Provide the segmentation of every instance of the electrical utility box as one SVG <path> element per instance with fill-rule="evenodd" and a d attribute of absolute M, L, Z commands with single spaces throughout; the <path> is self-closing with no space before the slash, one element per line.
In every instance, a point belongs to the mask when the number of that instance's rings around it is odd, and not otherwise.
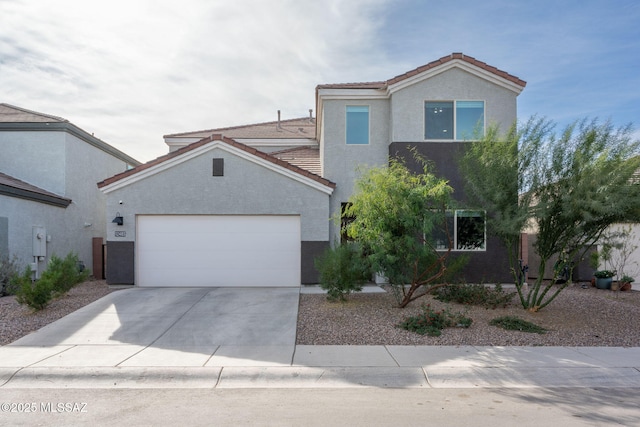
<path fill-rule="evenodd" d="M 33 257 L 47 257 L 47 249 L 46 247 L 47 241 L 46 228 L 39 226 L 33 226 Z"/>

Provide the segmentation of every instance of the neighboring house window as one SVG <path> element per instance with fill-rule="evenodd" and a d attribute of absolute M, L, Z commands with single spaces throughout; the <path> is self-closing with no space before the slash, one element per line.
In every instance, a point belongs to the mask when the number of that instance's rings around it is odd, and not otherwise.
<path fill-rule="evenodd" d="M 467 140 L 472 139 L 477 132 L 484 135 L 484 101 L 425 101 L 425 140 Z"/>
<path fill-rule="evenodd" d="M 363 145 L 369 144 L 369 106 L 346 106 L 346 144 Z"/>
<path fill-rule="evenodd" d="M 449 232 L 452 236 L 453 250 L 464 251 L 482 251 L 486 250 L 486 219 L 484 211 L 468 210 L 458 210 L 448 212 L 446 216 L 447 227 Z M 444 230 L 439 231 L 434 235 L 437 250 L 448 250 L 449 242 Z"/>

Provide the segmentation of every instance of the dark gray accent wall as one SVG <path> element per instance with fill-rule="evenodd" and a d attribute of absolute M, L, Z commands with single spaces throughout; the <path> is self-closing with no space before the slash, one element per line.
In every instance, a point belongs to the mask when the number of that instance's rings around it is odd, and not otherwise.
<path fill-rule="evenodd" d="M 459 171 L 458 164 L 459 157 L 464 154 L 464 149 L 468 144 L 464 142 L 430 143 L 428 142 L 416 143 L 393 142 L 390 146 L 390 157 L 403 159 L 409 169 L 417 173 L 422 172 L 423 167 L 414 157 L 413 150 L 415 149 L 419 155 L 432 163 L 434 167 L 433 171 L 437 176 L 442 177 L 448 180 L 450 185 L 456 190 L 452 197 L 457 200 L 463 202 L 466 200 L 464 188 L 464 181 Z"/>
<path fill-rule="evenodd" d="M 329 246 L 329 241 L 301 241 L 301 280 L 302 284 L 315 284 L 319 283 L 319 274 L 315 266 L 315 258 L 321 255 Z"/>
<path fill-rule="evenodd" d="M 447 179 L 454 190 L 453 198 L 463 207 L 467 207 L 464 186 L 464 180 L 459 171 L 458 160 L 468 143 L 460 142 L 434 143 L 425 142 L 417 143 L 393 142 L 390 146 L 390 157 L 403 159 L 409 169 L 415 172 L 422 172 L 422 166 L 414 157 L 413 150 L 427 160 L 433 163 L 434 168 L 433 172 L 438 176 Z M 461 279 L 469 283 L 513 283 L 514 279 L 510 271 L 508 260 L 508 253 L 505 247 L 499 239 L 488 234 L 486 251 L 468 251 L 452 252 L 452 257 L 467 256 L 468 262 L 460 275 Z M 480 209 L 483 207 L 473 206 L 468 207 Z"/>
<path fill-rule="evenodd" d="M 106 249 L 107 253 L 106 280 L 108 284 L 129 284 L 133 285 L 135 280 L 134 260 L 135 256 L 134 246 L 134 242 L 129 242 L 107 241 Z"/>

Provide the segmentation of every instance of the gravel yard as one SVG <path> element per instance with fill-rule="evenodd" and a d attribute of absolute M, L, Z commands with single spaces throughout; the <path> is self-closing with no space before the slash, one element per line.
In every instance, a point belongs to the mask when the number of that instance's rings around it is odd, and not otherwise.
<path fill-rule="evenodd" d="M 73 288 L 65 295 L 53 301 L 42 311 L 34 312 L 27 306 L 23 306 L 17 303 L 14 296 L 0 297 L 0 345 L 5 345 L 41 328 L 46 325 L 108 294 L 114 290 L 109 288 L 104 280 L 99 281 L 95 280 L 82 283 Z"/>
<path fill-rule="evenodd" d="M 396 308 L 392 293 L 362 294 L 352 295 L 347 303 L 329 302 L 324 295 L 301 294 L 298 320 L 297 343 L 311 345 L 457 345 L 508 346 L 627 346 L 640 347 L 640 292 L 615 292 L 588 287 L 584 289 L 579 285 L 572 285 L 561 293 L 557 299 L 538 313 L 530 313 L 522 309 L 515 298 L 509 306 L 493 310 L 477 307 L 443 303 L 428 296 L 413 302 L 405 309 Z M 66 295 L 54 301 L 42 312 L 33 312 L 27 307 L 19 305 L 12 296 L 0 298 L 0 345 L 5 345 L 56 320 L 113 291 L 102 281 L 88 281 L 77 286 Z M 474 320 L 469 329 L 448 328 L 439 337 L 423 336 L 395 327 L 408 316 L 420 313 L 425 302 L 437 309 L 448 307 L 453 312 L 462 312 Z M 489 320 L 504 315 L 514 315 L 550 330 L 544 335 L 505 330 L 489 325 Z"/>
<path fill-rule="evenodd" d="M 536 314 L 523 310 L 516 296 L 506 308 L 489 309 L 452 303 L 446 304 L 427 296 L 413 302 L 405 309 L 396 308 L 394 298 L 391 292 L 383 294 L 353 294 L 347 303 L 328 302 L 324 295 L 301 295 L 297 335 L 297 344 L 318 345 L 437 345 L 520 346 L 640 346 L 640 292 L 635 291 L 618 293 L 589 286 L 585 289 L 576 283 L 566 289 L 549 305 Z M 409 315 L 421 313 L 423 304 L 430 304 L 435 311 L 448 306 L 452 312 L 463 312 L 474 321 L 468 329 L 456 328 L 445 329 L 440 337 L 424 336 L 395 327 Z M 488 324 L 490 320 L 504 315 L 516 316 L 548 329 L 547 333 L 539 334 L 505 330 Z"/>

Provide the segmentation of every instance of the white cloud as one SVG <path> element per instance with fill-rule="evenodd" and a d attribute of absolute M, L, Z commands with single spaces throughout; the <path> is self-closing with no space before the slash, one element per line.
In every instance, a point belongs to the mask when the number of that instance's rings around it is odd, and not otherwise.
<path fill-rule="evenodd" d="M 287 0 L 265 2 L 260 0 L 221 1 L 189 0 L 185 2 L 139 0 L 134 2 L 121 0 L 100 3 L 75 0 L 61 0 L 54 2 L 25 1 L 17 3 L 0 2 L 0 11 L 8 25 L 0 28 L 2 67 L 0 78 L 0 99 L 4 102 L 63 117 L 140 160 L 147 160 L 167 152 L 161 136 L 168 133 L 276 119 L 276 109 L 282 109 L 284 117 L 304 116 L 314 106 L 314 87 L 327 77 L 339 76 L 339 71 L 369 62 L 366 57 L 377 54 L 374 43 L 379 13 L 385 2 L 377 0 L 315 2 Z"/>
<path fill-rule="evenodd" d="M 384 80 L 453 52 L 464 52 L 529 82 L 518 102 L 521 115 L 543 114 L 561 123 L 589 115 L 616 119 L 616 123 L 639 122 L 638 101 L 640 33 L 640 4 L 633 0 L 623 0 L 609 4 L 591 0 L 562 2 L 547 0 L 526 3 L 503 0 L 436 2 L 417 0 L 181 0 L 114 0 L 103 2 L 76 0 L 36 1 L 0 1 L 0 101 L 61 116 L 142 161 L 166 153 L 162 134 L 274 120 L 279 108 L 285 118 L 304 116 L 315 106 L 315 85 L 325 83 Z"/>

